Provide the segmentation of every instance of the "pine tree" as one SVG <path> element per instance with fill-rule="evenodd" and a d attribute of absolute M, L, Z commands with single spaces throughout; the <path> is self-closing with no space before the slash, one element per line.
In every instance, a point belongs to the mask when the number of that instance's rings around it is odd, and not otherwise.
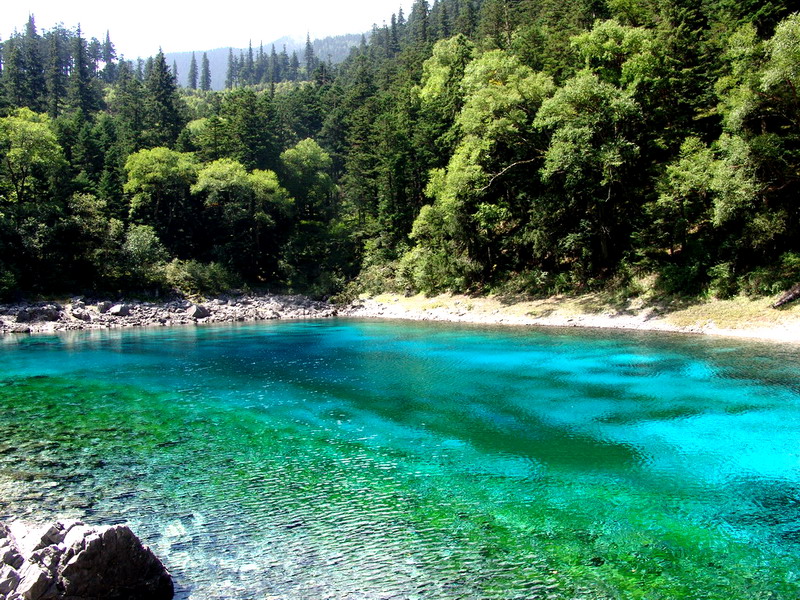
<path fill-rule="evenodd" d="M 306 69 L 306 75 L 307 79 L 311 79 L 311 75 L 317 67 L 317 59 L 313 47 L 313 45 L 310 39 L 310 34 L 307 33 L 307 37 L 306 41 L 304 57 Z"/>
<path fill-rule="evenodd" d="M 61 107 L 67 92 L 67 65 L 63 43 L 62 35 L 63 30 L 57 28 L 49 33 L 49 48 L 48 65 L 46 74 L 47 92 L 47 111 L 51 118 L 55 118 L 59 115 Z"/>
<path fill-rule="evenodd" d="M 102 74 L 103 80 L 109 83 L 116 81 L 117 73 L 117 66 L 115 62 L 117 57 L 115 48 L 111 41 L 108 30 L 102 48 L 102 61 L 104 62 L 104 66 Z"/>
<path fill-rule="evenodd" d="M 87 45 L 87 56 L 91 74 L 92 76 L 96 76 L 99 70 L 99 64 L 102 59 L 102 46 L 98 39 L 93 37 Z"/>
<path fill-rule="evenodd" d="M 455 29 L 455 33 L 460 33 L 468 37 L 472 36 L 474 32 L 476 24 L 475 9 L 474 10 L 473 0 L 458 0 L 458 14 L 456 18 Z"/>
<path fill-rule="evenodd" d="M 254 82 L 257 83 L 265 83 L 265 79 L 268 69 L 267 59 L 263 47 L 263 41 L 260 45 L 255 65 Z"/>
<path fill-rule="evenodd" d="M 280 81 L 282 75 L 280 69 L 280 65 L 277 53 L 276 52 L 274 44 L 271 47 L 271 53 L 269 59 L 269 83 L 274 84 Z"/>
<path fill-rule="evenodd" d="M 300 67 L 300 63 L 296 51 L 293 51 L 292 55 L 289 62 L 288 77 L 290 81 L 297 81 Z"/>
<path fill-rule="evenodd" d="M 99 108 L 100 102 L 100 92 L 95 86 L 91 75 L 92 71 L 88 55 L 86 42 L 82 35 L 79 25 L 72 43 L 72 63 L 68 85 L 68 104 L 72 109 L 80 111 L 85 115 Z"/>
<path fill-rule="evenodd" d="M 229 89 L 233 88 L 235 83 L 236 77 L 236 68 L 235 59 L 232 48 L 229 48 L 228 63 L 225 82 L 225 88 Z"/>
<path fill-rule="evenodd" d="M 418 45 L 425 45 L 429 40 L 430 33 L 429 18 L 429 5 L 427 0 L 415 0 L 413 5 L 409 23 L 411 28 L 411 39 L 413 44 Z"/>
<path fill-rule="evenodd" d="M 182 103 L 178 93 L 175 78 L 168 67 L 163 52 L 159 51 L 153 61 L 145 82 L 145 112 L 144 117 L 147 141 L 152 146 L 173 146 L 184 124 L 182 112 Z"/>
<path fill-rule="evenodd" d="M 211 91 L 211 78 L 209 61 L 206 53 L 204 51 L 202 59 L 202 64 L 200 80 L 200 89 L 204 91 Z"/>
<path fill-rule="evenodd" d="M 8 52 L 7 75 L 6 80 L 7 96 L 14 105 L 28 107 L 35 111 L 41 111 L 45 104 L 45 64 L 43 60 L 41 45 L 42 41 L 36 30 L 34 18 L 30 15 L 24 35 L 16 35 L 5 44 L 11 46 Z"/>
<path fill-rule="evenodd" d="M 394 56 L 400 49 L 400 45 L 399 30 L 397 18 L 396 14 L 393 13 L 391 17 L 390 27 L 389 34 L 389 46 L 390 56 Z"/>
<path fill-rule="evenodd" d="M 142 83 L 128 61 L 121 61 L 119 65 L 118 74 L 114 95 L 110 107 L 112 113 L 116 119 L 118 143 L 121 147 L 120 154 L 126 155 L 142 148 L 141 138 L 144 127 L 144 91 Z"/>
<path fill-rule="evenodd" d="M 188 74 L 187 87 L 193 90 L 197 89 L 198 79 L 198 69 L 195 54 L 193 51 L 192 55 Z"/>
<path fill-rule="evenodd" d="M 241 63 L 241 83 L 244 85 L 250 85 L 256 82 L 254 79 L 255 73 L 255 63 L 252 45 L 252 41 L 249 42 L 247 55 Z"/>
<path fill-rule="evenodd" d="M 287 50 L 284 44 L 282 50 L 278 57 L 279 58 L 281 78 L 279 81 L 289 80 L 289 66 L 290 60 L 288 55 Z"/>

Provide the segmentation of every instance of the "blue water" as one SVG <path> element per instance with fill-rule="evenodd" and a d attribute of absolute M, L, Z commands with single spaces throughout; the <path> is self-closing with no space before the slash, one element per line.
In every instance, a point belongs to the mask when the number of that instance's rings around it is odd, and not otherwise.
<path fill-rule="evenodd" d="M 69 516 L 93 523 L 128 522 L 161 557 L 176 577 L 179 598 L 484 599 L 665 598 L 800 598 L 800 348 L 694 337 L 333 320 L 325 321 L 0 337 L 0 517 L 42 520 Z"/>

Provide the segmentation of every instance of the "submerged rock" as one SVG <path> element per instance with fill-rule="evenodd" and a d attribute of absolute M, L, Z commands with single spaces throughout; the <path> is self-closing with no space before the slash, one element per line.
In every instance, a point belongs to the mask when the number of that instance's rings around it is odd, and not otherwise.
<path fill-rule="evenodd" d="M 35 530 L 24 530 L 14 524 L 13 528 L 0 523 L 0 598 L 14 600 L 170 600 L 174 594 L 172 578 L 159 559 L 137 537 L 126 525 L 92 527 L 77 521 L 59 521 L 48 528 Z"/>

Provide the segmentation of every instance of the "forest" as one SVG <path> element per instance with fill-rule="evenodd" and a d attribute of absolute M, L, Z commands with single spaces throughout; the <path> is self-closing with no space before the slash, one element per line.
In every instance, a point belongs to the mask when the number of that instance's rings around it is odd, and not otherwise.
<path fill-rule="evenodd" d="M 770 295 L 800 280 L 800 5 L 775 0 L 416 0 L 408 16 L 401 11 L 367 34 L 341 65 L 318 59 L 309 43 L 303 55 L 259 51 L 230 56 L 225 91 L 211 91 L 207 59 L 198 55 L 181 83 L 161 52 L 145 61 L 119 60 L 110 37 L 86 40 L 79 28 L 38 31 L 34 16 L 0 46 L 0 298 L 69 294 L 215 294 L 231 288 L 284 290 L 345 299 L 361 292 L 451 292 L 544 295 L 611 289 L 630 296 L 651 288 L 666 296 Z"/>

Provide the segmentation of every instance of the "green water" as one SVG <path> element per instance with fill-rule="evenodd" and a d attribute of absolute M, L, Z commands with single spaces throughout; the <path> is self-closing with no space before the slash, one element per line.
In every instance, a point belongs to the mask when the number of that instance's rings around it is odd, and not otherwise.
<path fill-rule="evenodd" d="M 798 599 L 800 591 L 800 348 L 697 338 L 336 320 L 41 336 L 0 337 L 0 518 L 78 517 L 93 523 L 128 522 L 161 557 L 175 575 L 179 598 L 395 599 Z"/>

